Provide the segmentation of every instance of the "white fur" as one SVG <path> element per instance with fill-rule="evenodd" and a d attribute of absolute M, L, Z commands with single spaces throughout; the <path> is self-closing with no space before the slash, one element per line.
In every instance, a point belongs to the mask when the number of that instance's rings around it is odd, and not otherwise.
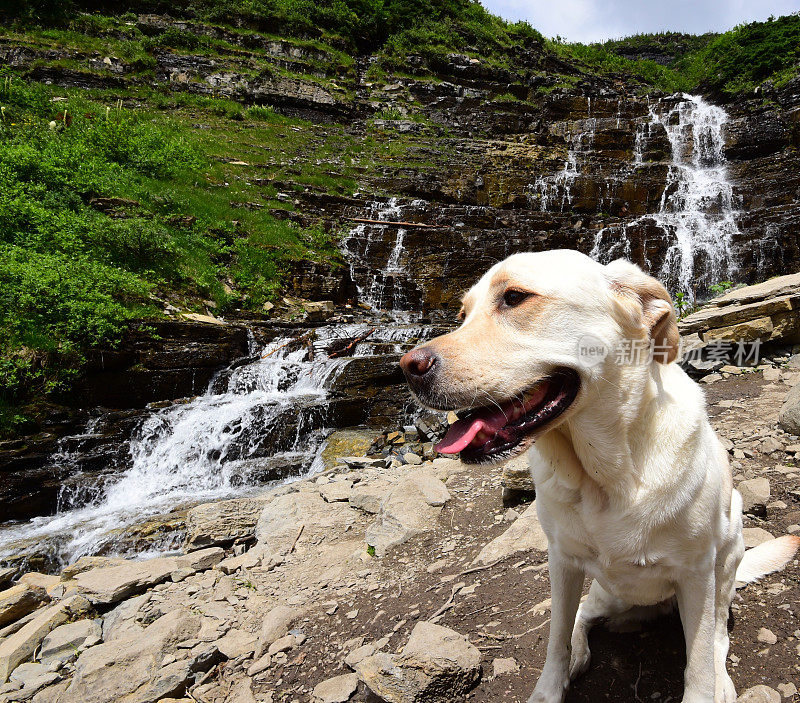
<path fill-rule="evenodd" d="M 614 350 L 633 337 L 644 339 L 675 324 L 668 296 L 656 282 L 627 261 L 601 265 L 574 251 L 517 254 L 492 268 L 464 298 L 464 324 L 454 332 L 429 343 L 441 360 L 441 393 L 458 400 L 472 397 L 476 405 L 509 399 L 562 365 L 580 371 L 581 391 L 575 402 L 530 449 L 531 468 L 536 487 L 539 518 L 548 537 L 552 600 L 552 619 L 545 666 L 529 703 L 562 703 L 570 679 L 589 666 L 588 629 L 599 619 L 640 615 L 676 599 L 686 634 L 687 660 L 683 703 L 734 703 L 737 694 L 725 668 L 728 651 L 727 621 L 738 566 L 743 557 L 741 498 L 733 488 L 727 456 L 709 423 L 702 391 L 675 363 L 623 363 L 612 352 L 598 366 L 584 367 L 578 356 L 578 340 L 590 334 Z M 798 547 L 796 542 L 766 547 L 748 563 L 744 580 L 752 580 L 784 564 Z M 511 310 L 498 303 L 508 286 L 536 293 L 530 300 Z M 593 579 L 588 598 L 578 607 L 586 574 Z M 464 407 L 470 400 L 453 403 Z"/>

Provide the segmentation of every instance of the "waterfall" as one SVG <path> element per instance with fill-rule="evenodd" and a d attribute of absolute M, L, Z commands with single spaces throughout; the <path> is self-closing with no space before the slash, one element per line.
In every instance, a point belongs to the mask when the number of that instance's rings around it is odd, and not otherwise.
<path fill-rule="evenodd" d="M 572 208 L 574 196 L 573 191 L 574 182 L 581 172 L 581 163 L 586 155 L 591 152 L 593 145 L 597 120 L 590 117 L 586 120 L 579 121 L 582 129 L 575 134 L 571 132 L 566 135 L 568 146 L 566 159 L 562 170 L 554 175 L 540 176 L 530 187 L 528 198 L 532 206 L 537 206 L 542 212 L 550 210 L 556 204 L 560 213 Z M 589 102 L 589 112 L 591 112 L 591 102 Z"/>
<path fill-rule="evenodd" d="M 427 205 L 427 201 L 415 200 L 406 205 L 401 205 L 398 198 L 394 197 L 385 202 L 374 201 L 367 206 L 364 219 L 377 221 L 372 223 L 360 223 L 349 231 L 341 246 L 342 254 L 350 266 L 351 279 L 356 283 L 359 300 L 373 309 L 390 312 L 395 319 L 410 320 L 412 311 L 419 306 L 420 293 L 414 283 L 406 266 L 407 251 L 405 247 L 405 238 L 408 233 L 407 228 L 390 225 L 376 224 L 383 221 L 390 223 L 407 219 L 403 212 L 407 209 L 417 209 Z M 382 267 L 380 261 L 386 262 Z"/>
<path fill-rule="evenodd" d="M 662 101 L 650 107 L 647 122 L 638 125 L 634 149 L 634 169 L 644 168 L 643 153 L 654 129 L 660 127 L 666 132 L 671 151 L 671 160 L 662 197 L 657 211 L 646 214 L 627 224 L 607 227 L 598 232 L 591 255 L 599 260 L 608 261 L 618 256 L 630 254 L 629 228 L 654 227 L 667 241 L 666 253 L 660 269 L 653 272 L 674 292 L 682 292 L 692 299 L 697 289 L 702 290 L 715 283 L 732 278 L 736 270 L 732 247 L 733 239 L 738 233 L 732 185 L 727 178 L 722 129 L 728 116 L 722 108 L 710 104 L 701 97 L 684 94 L 679 101 Z"/>
<path fill-rule="evenodd" d="M 180 507 L 246 494 L 265 481 L 296 477 L 319 467 L 319 453 L 330 430 L 329 390 L 350 359 L 328 357 L 324 350 L 332 341 L 356 337 L 370 328 L 361 323 L 317 328 L 313 333 L 313 342 L 298 344 L 297 337 L 277 338 L 263 348 L 251 350 L 257 361 L 243 365 L 213 381 L 204 395 L 157 410 L 144 419 L 128 441 L 126 466 L 104 485 L 62 496 L 57 514 L 0 528 L 0 555 L 10 556 L 35 546 L 38 552 L 46 551 L 56 563 L 69 564 L 80 556 L 101 553 L 125 553 L 129 550 L 117 541 L 127 528 Z M 423 328 L 405 327 L 379 329 L 355 349 L 355 356 L 368 356 L 376 352 L 400 351 L 407 342 L 425 334 Z M 62 464 L 70 462 L 68 450 L 53 455 L 53 461 Z M 175 547 L 173 535 L 155 549 Z M 95 423 L 88 424 L 86 433 L 96 431 Z"/>

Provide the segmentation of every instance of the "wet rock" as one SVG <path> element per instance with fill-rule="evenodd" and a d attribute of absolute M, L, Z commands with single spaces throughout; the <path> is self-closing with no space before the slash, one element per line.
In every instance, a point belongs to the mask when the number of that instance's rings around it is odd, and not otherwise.
<path fill-rule="evenodd" d="M 543 553 L 547 551 L 547 538 L 539 522 L 535 501 L 525 511 L 505 532 L 487 544 L 480 552 L 474 560 L 474 564 L 488 564 L 520 552 L 532 550 Z"/>
<path fill-rule="evenodd" d="M 737 703 L 781 703 L 781 697 L 779 693 L 773 689 L 765 685 L 757 685 L 746 690 L 738 696 Z"/>
<path fill-rule="evenodd" d="M 44 609 L 18 631 L 3 640 L 0 644 L 0 684 L 5 683 L 14 669 L 21 663 L 32 656 L 43 640 L 53 629 L 88 610 L 90 606 L 89 602 L 81 596 L 75 595 Z"/>
<path fill-rule="evenodd" d="M 360 456 L 366 454 L 375 438 L 374 430 L 355 428 L 348 428 L 332 433 L 328 438 L 325 446 L 320 455 L 326 469 L 332 468 L 341 462 L 340 457 L 347 456 Z"/>
<path fill-rule="evenodd" d="M 417 535 L 432 529 L 443 505 L 449 500 L 450 495 L 443 483 L 428 471 L 420 470 L 407 477 L 400 479 L 392 488 L 383 500 L 375 521 L 366 529 L 366 543 L 375 548 L 375 553 L 380 556 L 385 555 L 390 549 L 403 543 Z"/>
<path fill-rule="evenodd" d="M 188 513 L 186 519 L 187 538 L 186 545 L 188 549 L 198 549 L 212 546 L 229 544 L 236 540 L 254 537 L 255 527 L 264 505 L 264 501 L 257 498 L 243 498 L 204 504 L 192 508 Z"/>
<path fill-rule="evenodd" d="M 405 647 L 400 655 L 378 653 L 361 661 L 356 668 L 359 678 L 375 694 L 389 703 L 444 703 L 465 695 L 480 679 L 481 652 L 464 637 L 451 629 L 426 622 L 420 622 L 414 628 Z"/>
<path fill-rule="evenodd" d="M 345 674 L 327 680 L 322 682 L 315 687 L 312 694 L 314 703 L 344 703 L 350 699 L 357 689 L 359 679 L 357 674 Z"/>
<path fill-rule="evenodd" d="M 19 583 L 4 591 L 0 592 L 0 628 L 15 621 L 37 609 L 41 604 L 49 599 L 44 588 L 24 583 Z"/>
<path fill-rule="evenodd" d="M 17 573 L 17 569 L 10 567 L 0 567 L 0 589 L 10 584 L 13 579 Z"/>
<path fill-rule="evenodd" d="M 141 703 L 154 703 L 162 698 L 183 692 L 193 673 L 195 662 L 191 656 L 163 667 L 159 664 L 177 643 L 196 637 L 201 625 L 201 617 L 182 608 L 164 615 L 148 626 L 142 633 L 89 648 L 80 655 L 75 666 L 75 673 L 72 683 L 62 699 L 63 703 L 105 703 L 110 700 L 134 700 Z"/>

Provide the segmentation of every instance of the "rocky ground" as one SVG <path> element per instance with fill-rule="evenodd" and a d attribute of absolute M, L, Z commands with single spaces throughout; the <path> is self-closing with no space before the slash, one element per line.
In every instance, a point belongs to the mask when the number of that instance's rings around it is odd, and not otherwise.
<path fill-rule="evenodd" d="M 341 457 L 325 473 L 245 499 L 201 506 L 190 513 L 187 554 L 138 562 L 87 557 L 57 576 L 28 573 L 0 594 L 0 680 L 0 701 L 154 702 L 175 697 L 188 702 L 317 701 L 420 700 L 525 701 L 543 664 L 549 621 L 549 590 L 544 539 L 531 504 L 534 493 L 503 491 L 520 474 L 488 467 L 468 467 L 446 458 L 392 466 L 383 458 Z M 746 541 L 750 547 L 770 537 L 800 530 L 800 471 L 795 462 L 800 440 L 778 428 L 778 412 L 790 388 L 800 381 L 800 358 L 784 356 L 753 371 L 730 368 L 704 378 L 712 421 L 729 450 L 736 482 L 745 499 Z M 795 700 L 800 670 L 800 566 L 796 560 L 783 571 L 741 591 L 733 607 L 729 668 L 739 691 L 763 684 L 778 693 L 758 689 L 751 700 Z M 678 701 L 682 692 L 683 642 L 679 619 L 672 615 L 634 632 L 612 633 L 600 627 L 592 634 L 593 665 L 569 692 L 568 701 Z"/>

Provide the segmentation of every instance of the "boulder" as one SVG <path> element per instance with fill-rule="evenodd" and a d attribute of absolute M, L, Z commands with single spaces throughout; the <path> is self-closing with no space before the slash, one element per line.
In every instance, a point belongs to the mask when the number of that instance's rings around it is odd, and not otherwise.
<path fill-rule="evenodd" d="M 502 476 L 502 484 L 504 488 L 509 491 L 520 492 L 535 492 L 535 487 L 530 469 L 527 453 L 512 459 L 503 465 Z"/>
<path fill-rule="evenodd" d="M 796 435 L 800 434 L 800 383 L 791 388 L 780 410 L 779 417 L 779 424 L 782 429 L 788 433 Z"/>
<path fill-rule="evenodd" d="M 769 499 L 770 493 L 770 485 L 769 480 L 764 477 L 760 477 L 743 481 L 738 484 L 737 488 L 742 498 L 742 509 L 745 513 L 764 508 Z"/>
<path fill-rule="evenodd" d="M 357 484 L 351 491 L 348 499 L 351 507 L 358 509 L 371 514 L 376 514 L 380 511 L 380 506 L 393 484 L 390 480 L 376 479 L 372 481 Z"/>
<path fill-rule="evenodd" d="M 344 481 L 336 481 L 320 486 L 319 491 L 324 500 L 329 503 L 336 502 L 348 502 L 353 485 L 351 481 Z"/>
<path fill-rule="evenodd" d="M 338 527 L 343 527 L 352 522 L 353 514 L 348 505 L 342 502 L 328 503 L 315 491 L 300 491 L 279 496 L 265 505 L 256 527 L 256 538 L 267 553 L 281 555 L 285 554 L 294 546 L 302 526 L 304 537 L 315 531 L 330 531 Z"/>
<path fill-rule="evenodd" d="M 774 539 L 774 535 L 762 528 L 756 527 L 752 527 L 750 528 L 743 528 L 742 532 L 745 548 L 749 549 Z"/>
<path fill-rule="evenodd" d="M 679 321 L 679 329 L 682 336 L 698 334 L 705 343 L 724 341 L 748 342 L 756 340 L 767 341 L 794 342 L 800 340 L 800 274 L 791 274 L 774 278 L 759 284 L 736 289 L 710 301 L 702 308 Z"/>
<path fill-rule="evenodd" d="M 77 658 L 79 649 L 88 641 L 102 638 L 102 628 L 99 621 L 86 619 L 62 625 L 51 631 L 44 639 L 39 656 L 39 661 L 46 666 L 54 662 L 65 663 Z"/>
<path fill-rule="evenodd" d="M 781 695 L 775 690 L 765 685 L 756 685 L 741 693 L 737 699 L 737 703 L 781 703 Z"/>
<path fill-rule="evenodd" d="M 186 544 L 188 549 L 196 549 L 218 545 L 226 545 L 238 539 L 253 537 L 256 525 L 266 500 L 255 498 L 242 498 L 199 505 L 189 511 L 186 518 L 187 537 Z"/>
<path fill-rule="evenodd" d="M 215 644 L 220 653 L 228 659 L 235 659 L 245 654 L 251 653 L 256 649 L 257 636 L 236 628 L 232 628 L 219 640 Z"/>
<path fill-rule="evenodd" d="M 43 640 L 52 630 L 80 614 L 87 612 L 90 607 L 89 603 L 83 596 L 75 595 L 42 610 L 38 615 L 16 632 L 0 642 L 0 684 L 5 683 L 14 669 L 21 663 L 30 658 Z"/>
<path fill-rule="evenodd" d="M 344 703 L 350 699 L 357 689 L 359 679 L 357 674 L 346 674 L 337 676 L 322 682 L 315 687 L 312 694 L 314 703 Z"/>
<path fill-rule="evenodd" d="M 516 521 L 512 523 L 502 534 L 487 544 L 479 553 L 473 563 L 478 564 L 488 564 L 524 551 L 547 552 L 547 538 L 539 522 L 535 500 Z"/>
<path fill-rule="evenodd" d="M 33 696 L 39 690 L 56 682 L 61 679 L 60 675 L 42 664 L 32 662 L 19 665 L 12 674 L 10 678 L 16 685 L 21 685 L 23 689 L 18 696 L 17 700 L 26 700 Z"/>
<path fill-rule="evenodd" d="M 364 659 L 356 665 L 357 676 L 376 695 L 389 703 L 449 703 L 455 698 L 462 697 L 477 684 L 480 678 L 481 652 L 464 637 L 451 629 L 424 621 L 417 623 L 400 655 L 378 653 Z"/>
<path fill-rule="evenodd" d="M 41 604 L 49 599 L 43 588 L 23 583 L 19 583 L 6 590 L 0 592 L 0 628 L 36 610 Z"/>
<path fill-rule="evenodd" d="M 89 648 L 80 655 L 75 665 L 75 673 L 71 684 L 61 699 L 63 703 L 106 703 L 113 700 L 128 703 L 155 703 L 164 697 L 182 695 L 198 664 L 197 658 L 190 656 L 161 667 L 161 660 L 180 642 L 196 638 L 201 626 L 201 616 L 182 608 L 173 610 L 159 618 L 138 634 Z M 214 663 L 206 660 L 208 666 Z"/>
<path fill-rule="evenodd" d="M 443 505 L 450 497 L 445 484 L 428 471 L 417 470 L 395 483 L 382 502 L 376 519 L 366 530 L 366 543 L 373 547 L 377 556 L 383 556 L 392 548 L 405 542 L 417 535 L 432 529 Z"/>

